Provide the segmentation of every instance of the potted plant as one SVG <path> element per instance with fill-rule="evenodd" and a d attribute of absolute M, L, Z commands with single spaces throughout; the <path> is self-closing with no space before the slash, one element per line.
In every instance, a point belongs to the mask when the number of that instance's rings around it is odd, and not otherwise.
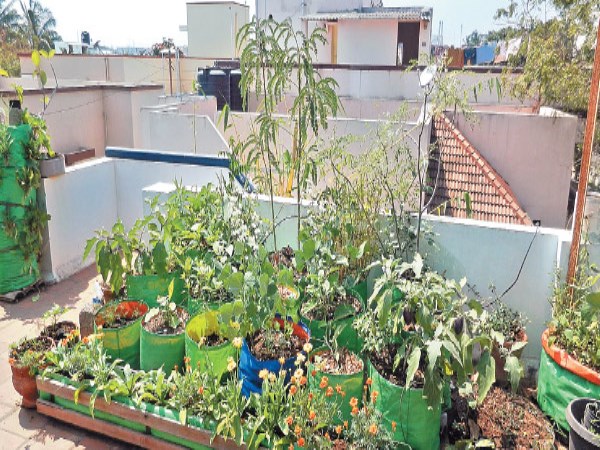
<path fill-rule="evenodd" d="M 33 339 L 24 339 L 10 346 L 9 357 L 9 363 L 11 368 L 13 385 L 16 391 L 22 395 L 22 407 L 27 408 L 35 408 L 38 395 L 36 384 L 35 377 L 45 365 L 45 353 L 53 347 L 53 341 L 48 337 L 41 336 Z"/>
<path fill-rule="evenodd" d="M 343 347 L 338 346 L 338 338 L 342 333 L 347 324 L 334 324 L 329 321 L 324 338 L 325 346 L 315 350 L 313 355 L 309 354 L 310 363 L 308 367 L 309 375 L 309 386 L 314 391 L 320 389 L 326 392 L 326 400 L 334 403 L 339 413 L 333 421 L 338 425 L 351 419 L 352 408 L 348 402 L 350 398 L 362 399 L 364 375 L 364 364 L 362 359 L 356 354 Z"/>
<path fill-rule="evenodd" d="M 169 288 L 169 296 L 161 297 L 157 300 L 158 305 L 148 311 L 141 324 L 140 347 L 140 366 L 142 370 L 152 370 L 162 367 L 167 373 L 178 368 L 182 368 L 185 351 L 185 325 L 189 315 L 186 310 L 176 305 L 171 299 L 175 283 L 171 281 Z"/>
<path fill-rule="evenodd" d="M 483 326 L 485 333 L 493 338 L 493 342 L 492 355 L 495 361 L 495 374 L 496 382 L 501 383 L 506 383 L 507 379 L 515 393 L 524 372 L 520 359 L 524 348 L 527 344 L 527 336 L 525 326 L 527 320 L 523 316 L 520 312 L 513 310 L 499 299 L 494 306 Z"/>
<path fill-rule="evenodd" d="M 600 355 L 597 350 L 600 346 L 600 294 L 596 292 L 597 274 L 592 271 L 585 259 L 580 263 L 576 278 L 571 284 L 557 283 L 552 299 L 552 319 L 542 335 L 542 349 L 538 374 L 538 387 L 537 398 L 540 408 L 564 429 L 568 429 L 569 425 L 565 415 L 569 403 L 577 398 L 591 397 L 600 398 Z"/>
<path fill-rule="evenodd" d="M 569 436 L 569 450 L 591 450 L 600 448 L 600 400 L 589 398 L 579 398 L 570 402 L 567 408 L 566 415 L 570 429 Z"/>
<path fill-rule="evenodd" d="M 201 312 L 188 321 L 186 326 L 185 343 L 185 354 L 190 360 L 191 367 L 197 367 L 202 371 L 209 372 L 219 380 L 227 371 L 227 362 L 230 357 L 237 361 L 238 352 L 242 344 L 242 337 L 245 333 L 241 328 L 239 318 L 243 313 L 244 309 L 241 300 L 221 305 L 218 309 Z"/>
<path fill-rule="evenodd" d="M 141 320 L 148 310 L 148 306 L 142 302 L 130 300 L 110 302 L 97 311 L 94 318 L 94 329 L 97 334 L 101 331 L 103 347 L 106 354 L 113 359 L 119 359 L 137 369 L 140 367 L 140 328 Z"/>
<path fill-rule="evenodd" d="M 491 338 L 475 331 L 474 324 L 483 310 L 479 302 L 465 298 L 462 294 L 463 283 L 445 279 L 438 274 L 424 269 L 423 262 L 418 253 L 411 264 L 394 259 L 382 261 L 383 275 L 377 280 L 366 311 L 356 319 L 355 324 L 364 342 L 364 350 L 367 356 L 367 375 L 372 379 L 372 389 L 382 396 L 375 406 L 383 413 L 383 423 L 393 434 L 396 441 L 406 443 L 417 449 L 439 448 L 439 434 L 430 431 L 439 429 L 443 397 L 451 378 L 460 386 L 470 385 L 472 375 L 477 374 L 477 401 L 483 401 L 495 379 L 494 361 L 491 355 Z M 394 299 L 396 289 L 406 294 L 399 302 Z"/>
<path fill-rule="evenodd" d="M 41 333 L 41 336 L 47 336 L 56 342 L 58 342 L 67 337 L 72 331 L 77 329 L 77 325 L 71 321 L 58 321 L 58 317 L 68 311 L 68 308 L 59 305 L 55 303 L 52 308 L 45 312 L 42 316 L 45 326 Z M 50 324 L 46 324 L 49 319 Z"/>

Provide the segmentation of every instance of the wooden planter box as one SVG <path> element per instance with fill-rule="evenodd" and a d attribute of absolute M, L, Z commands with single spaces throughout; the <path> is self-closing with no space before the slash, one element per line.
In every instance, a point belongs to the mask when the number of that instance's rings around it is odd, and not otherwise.
<path fill-rule="evenodd" d="M 77 405 L 74 401 L 75 387 L 54 379 L 43 379 L 38 376 L 36 381 L 40 396 L 37 402 L 37 409 L 40 413 L 79 427 L 103 434 L 122 441 L 145 448 L 164 450 L 188 448 L 199 449 L 218 449 L 231 450 L 246 449 L 245 445 L 239 446 L 232 440 L 225 440 L 218 435 L 211 443 L 212 432 L 195 426 L 183 425 L 179 422 L 135 407 L 132 403 L 128 404 L 114 398 L 109 404 L 100 395 L 95 402 L 93 419 L 89 411 L 90 393 L 85 391 L 80 392 Z M 168 415 L 176 417 L 175 413 L 160 408 L 169 413 Z"/>

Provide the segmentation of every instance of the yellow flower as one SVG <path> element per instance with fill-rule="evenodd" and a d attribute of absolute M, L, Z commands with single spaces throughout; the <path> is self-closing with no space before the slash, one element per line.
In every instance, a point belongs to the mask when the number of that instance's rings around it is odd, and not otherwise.
<path fill-rule="evenodd" d="M 237 349 L 240 349 L 242 345 L 242 338 L 240 337 L 235 337 L 232 342 L 233 346 Z"/>
<path fill-rule="evenodd" d="M 296 379 L 300 379 L 304 374 L 303 370 L 300 368 L 299 368 L 294 372 L 294 376 Z"/>
<path fill-rule="evenodd" d="M 280 365 L 284 365 L 285 363 L 285 359 L 284 357 L 280 357 L 279 360 Z"/>
<path fill-rule="evenodd" d="M 270 372 L 269 371 L 268 378 L 271 383 L 274 383 L 276 381 L 277 377 L 274 373 Z"/>
<path fill-rule="evenodd" d="M 314 347 L 308 342 L 304 344 L 303 349 L 306 353 L 310 353 Z"/>
<path fill-rule="evenodd" d="M 261 369 L 259 373 L 259 378 L 263 380 L 266 380 L 268 376 L 269 372 L 267 369 Z"/>
<path fill-rule="evenodd" d="M 238 330 L 240 329 L 240 324 L 238 322 L 233 321 L 229 323 L 231 324 L 230 325 L 233 329 Z"/>
<path fill-rule="evenodd" d="M 295 365 L 298 366 L 302 364 L 306 359 L 306 358 L 303 353 L 298 353 L 296 357 Z"/>
<path fill-rule="evenodd" d="M 228 363 L 227 368 L 228 371 L 231 372 L 237 367 L 237 365 L 233 358 L 233 357 L 229 356 L 227 360 Z"/>

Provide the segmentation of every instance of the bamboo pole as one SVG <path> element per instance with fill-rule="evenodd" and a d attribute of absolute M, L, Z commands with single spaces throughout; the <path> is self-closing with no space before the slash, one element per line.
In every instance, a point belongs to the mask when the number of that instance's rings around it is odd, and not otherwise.
<path fill-rule="evenodd" d="M 582 161 L 580 170 L 576 204 L 575 209 L 575 218 L 572 241 L 570 250 L 569 263 L 567 275 L 567 283 L 572 284 L 575 280 L 578 261 L 587 190 L 595 128 L 598 109 L 600 82 L 600 21 L 599 21 L 596 44 L 594 63 L 591 84 L 583 149 Z"/>

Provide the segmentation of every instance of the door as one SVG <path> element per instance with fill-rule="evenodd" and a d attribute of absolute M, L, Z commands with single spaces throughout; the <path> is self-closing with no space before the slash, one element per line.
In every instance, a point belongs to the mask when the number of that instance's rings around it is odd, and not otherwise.
<path fill-rule="evenodd" d="M 419 54 L 419 46 L 420 24 L 419 22 L 398 22 L 398 48 L 402 48 L 402 60 L 398 61 L 398 65 L 408 65 L 413 60 L 418 60 Z"/>

